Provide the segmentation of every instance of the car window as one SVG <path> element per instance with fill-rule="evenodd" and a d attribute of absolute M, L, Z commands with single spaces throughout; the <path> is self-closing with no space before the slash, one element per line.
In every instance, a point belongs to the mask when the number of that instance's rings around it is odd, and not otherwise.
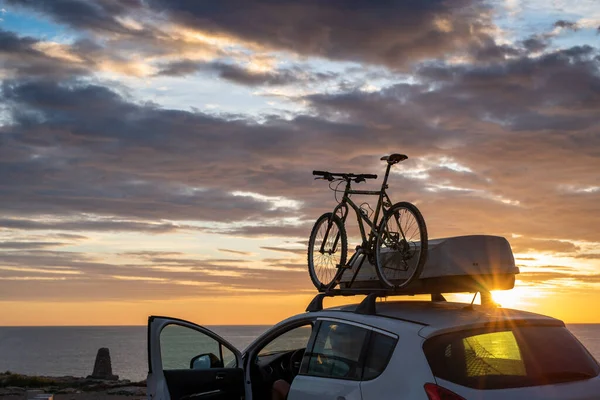
<path fill-rule="evenodd" d="M 362 350 L 369 330 L 356 326 L 337 322 L 323 321 L 320 326 L 316 336 L 312 350 L 304 359 L 308 358 L 308 365 L 305 373 L 308 375 L 335 378 L 359 380 L 362 374 L 361 361 Z"/>
<path fill-rule="evenodd" d="M 481 330 L 471 330 L 437 336 L 426 341 L 423 348 L 429 363 L 435 376 L 464 386 L 481 389 L 497 389 L 544 385 L 568 382 L 592 378 L 598 375 L 599 367 L 595 361 L 565 327 L 516 326 L 508 329 L 487 331 Z"/>
<path fill-rule="evenodd" d="M 305 349 L 306 347 L 312 332 L 312 324 L 301 326 L 290 330 L 282 334 L 270 342 L 259 351 L 258 357 L 279 352 L 285 352 L 300 349 Z"/>
<path fill-rule="evenodd" d="M 204 333 L 191 328 L 175 324 L 169 324 L 163 328 L 160 334 L 160 347 L 162 364 L 163 370 L 198 369 L 223 368 L 224 364 L 232 367 L 236 367 L 236 361 L 235 354 L 213 338 L 208 336 Z"/>
<path fill-rule="evenodd" d="M 380 375 L 385 369 L 394 350 L 398 339 L 378 332 L 372 332 L 369 342 L 369 346 L 366 357 L 363 375 L 363 380 L 368 380 L 373 379 Z"/>

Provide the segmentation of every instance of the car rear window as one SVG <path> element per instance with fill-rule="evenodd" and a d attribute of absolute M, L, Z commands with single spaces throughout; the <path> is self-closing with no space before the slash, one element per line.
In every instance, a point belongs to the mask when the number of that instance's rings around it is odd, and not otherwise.
<path fill-rule="evenodd" d="M 478 389 L 498 389 L 545 385 L 589 379 L 599 374 L 599 366 L 586 350 L 565 327 L 537 326 L 516 327 L 491 330 L 468 330 L 445 334 L 428 339 L 424 344 L 423 348 L 434 376 L 461 385 Z"/>

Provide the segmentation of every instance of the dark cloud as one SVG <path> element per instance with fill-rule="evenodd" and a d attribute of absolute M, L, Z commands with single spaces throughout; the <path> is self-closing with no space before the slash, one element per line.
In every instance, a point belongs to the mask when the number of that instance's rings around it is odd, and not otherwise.
<path fill-rule="evenodd" d="M 395 168 L 401 174 L 406 170 L 425 170 L 419 180 L 393 178 L 390 189 L 401 188 L 404 199 L 416 199 L 427 220 L 431 235 L 448 235 L 497 232 L 510 237 L 510 233 L 521 233 L 528 237 L 589 240 L 596 243 L 600 237 L 588 218 L 596 213 L 599 193 L 560 189 L 568 182 L 579 182 L 575 186 L 596 187 L 600 144 L 598 112 L 600 108 L 600 82 L 598 50 L 583 45 L 534 57 L 524 56 L 482 65 L 428 65 L 420 70 L 417 84 L 398 84 L 373 93 L 357 92 L 312 95 L 307 98 L 316 114 L 348 127 L 346 137 L 368 128 L 372 133 L 369 143 L 384 149 L 400 149 L 411 156 L 421 156 L 432 160 L 449 159 L 469 171 L 456 171 L 449 167 L 440 168 L 412 158 Z M 469 221 L 464 230 L 460 221 Z"/>
<path fill-rule="evenodd" d="M 222 230 L 207 230 L 208 233 L 212 233 L 225 234 L 234 237 L 268 238 L 303 237 L 310 233 L 310 227 L 306 224 L 301 226 L 291 225 L 281 225 L 261 226 L 255 226 L 233 227 Z"/>
<path fill-rule="evenodd" d="M 0 244 L 0 249 L 36 249 L 52 247 L 57 247 L 67 245 L 67 243 L 59 242 L 41 242 L 25 241 L 21 242 L 9 241 L 2 241 Z"/>
<path fill-rule="evenodd" d="M 184 254 L 180 252 L 158 251 L 129 251 L 131 252 L 126 252 L 120 253 L 120 255 L 137 257 L 144 258 L 154 257 L 161 256 L 179 256 Z"/>
<path fill-rule="evenodd" d="M 476 62 L 495 62 L 504 60 L 511 57 L 522 56 L 526 51 L 530 51 L 530 48 L 533 48 L 541 46 L 541 42 L 535 42 L 530 39 L 523 43 L 525 50 L 508 45 L 500 45 L 490 38 L 483 43 L 473 47 L 472 52 L 472 56 Z"/>
<path fill-rule="evenodd" d="M 206 63 L 196 61 L 192 60 L 179 60 L 168 63 L 159 66 L 160 69 L 156 76 L 182 76 L 194 74 L 201 71 L 206 67 Z"/>
<path fill-rule="evenodd" d="M 249 260 L 243 259 L 213 259 L 207 260 L 189 259 L 177 257 L 178 258 L 170 257 L 150 257 L 147 261 L 155 265 L 183 266 L 192 267 L 199 269 L 213 268 L 220 269 L 226 269 L 227 266 L 237 267 L 237 265 L 249 262 Z"/>
<path fill-rule="evenodd" d="M 565 29 L 569 29 L 575 31 L 577 31 L 579 28 L 576 22 L 569 21 L 565 20 L 559 20 L 554 23 L 554 27 L 559 27 Z"/>
<path fill-rule="evenodd" d="M 0 225 L 6 232 L 23 230 L 169 233 L 186 230 L 198 233 L 226 235 L 235 243 L 236 238 L 306 238 L 315 218 L 335 205 L 325 183 L 312 181 L 313 168 L 382 174 L 383 166 L 378 160 L 381 155 L 397 151 L 409 153 L 410 159 L 393 169 L 389 193 L 394 200 L 414 201 L 424 213 L 431 237 L 478 233 L 525 236 L 511 241 L 515 251 L 577 252 L 576 240 L 600 241 L 599 233 L 589 217 L 597 212 L 598 192 L 577 191 L 577 187 L 597 186 L 599 139 L 597 134 L 600 97 L 597 50 L 590 47 L 575 47 L 533 57 L 520 48 L 498 47 L 473 65 L 428 64 L 417 71 L 415 82 L 393 85 L 371 92 L 355 89 L 334 93 L 313 94 L 296 100 L 308 103 L 309 111 L 289 119 L 273 117 L 259 123 L 244 115 L 216 115 L 162 108 L 152 103 L 137 103 L 126 94 L 94 82 L 72 79 L 61 81 L 26 79 L 6 80 L 2 86 L 2 101 L 11 118 L 0 129 L 0 203 L 4 217 Z M 280 290 L 290 278 L 292 289 L 303 290 L 311 285 L 306 280 L 304 250 L 271 245 L 262 250 L 289 252 L 290 257 L 256 261 L 274 270 L 254 270 L 244 257 L 200 260 L 174 252 L 133 252 L 118 255 L 129 264 L 113 265 L 84 254 L 38 251 L 30 247 L 1 253 L 0 261 L 13 269 L 2 272 L 0 291 L 6 300 L 18 298 L 28 279 L 60 277 L 61 281 L 38 280 L 41 288 L 69 287 L 66 298 L 101 297 L 99 287 L 131 288 L 126 296 L 168 298 L 198 294 L 198 284 L 212 295 L 226 282 L 231 290 Z M 281 206 L 282 197 L 299 203 Z M 381 181 L 358 186 L 375 189 Z M 44 271 L 14 271 L 33 266 Z M 523 280 L 548 278 L 524 275 Z M 188 221 L 204 221 L 201 227 Z"/>
<path fill-rule="evenodd" d="M 112 44 L 108 51 L 134 49 L 143 53 L 155 55 L 189 47 L 178 35 L 163 30 L 161 26 L 173 22 L 186 28 L 209 34 L 230 35 L 255 47 L 261 47 L 341 60 L 352 60 L 398 67 L 419 60 L 437 58 L 478 46 L 482 41 L 490 40 L 487 30 L 491 25 L 489 7 L 479 0 L 384 1 L 366 3 L 360 0 L 324 3 L 314 0 L 299 3 L 289 0 L 275 2 L 268 0 L 252 1 L 228 0 L 215 3 L 193 2 L 122 0 L 96 2 L 87 0 L 7 0 L 7 4 L 32 9 L 74 29 L 93 33 Z M 190 68 L 180 63 L 164 73 L 179 73 Z M 224 71 L 239 79 L 239 70 Z M 282 78 L 261 77 L 270 80 Z"/>
<path fill-rule="evenodd" d="M 230 221 L 243 217 L 276 217 L 285 212 L 269 203 L 249 196 L 236 196 L 221 187 L 219 180 L 227 178 L 230 164 L 220 164 L 225 171 L 209 167 L 238 152 L 256 150 L 252 157 L 258 160 L 266 150 L 263 141 L 281 128 L 266 129 L 262 139 L 251 134 L 259 128 L 242 121 L 231 122 L 203 114 L 159 109 L 151 105 L 135 105 L 105 87 L 83 85 L 66 86 L 48 82 L 4 83 L 3 98 L 12 109 L 16 124 L 1 130 L 11 134 L 3 136 L 3 150 L 11 154 L 12 161 L 0 162 L 0 168 L 4 172 L 0 179 L 10 184 L 11 189 L 4 192 L 5 210 L 24 214 L 73 210 L 89 213 L 119 215 L 127 218 L 196 219 Z M 47 192 L 33 196 L 25 196 L 23 191 L 31 190 L 35 185 L 46 186 Z M 237 169 L 235 173 L 242 184 L 252 179 L 251 172 Z M 16 151 L 29 147 L 19 159 L 15 159 Z M 42 152 L 43 156 L 35 158 L 31 153 Z M 53 202 L 48 202 L 48 193 L 52 193 Z M 170 208 L 166 216 L 162 210 Z"/>
<path fill-rule="evenodd" d="M 75 0 L 5 0 L 5 4 L 16 6 L 30 8 L 55 19 L 57 22 L 65 24 L 78 29 L 97 30 L 119 34 L 129 34 L 133 31 L 119 22 L 118 17 L 133 13 L 141 9 L 143 2 L 140 0 L 119 0 L 101 1 Z"/>
<path fill-rule="evenodd" d="M 134 231 L 150 233 L 167 233 L 176 231 L 181 226 L 171 223 L 154 223 L 130 221 L 108 220 L 59 221 L 53 222 L 44 222 L 32 220 L 11 218 L 0 219 L 0 228 L 18 230 L 38 230 L 69 231 L 82 232 L 86 231 L 93 232 L 121 232 Z M 84 236 L 76 235 L 63 234 L 62 237 L 67 238 L 75 238 L 73 237 L 85 238 Z"/>
<path fill-rule="evenodd" d="M 8 0 L 7 3 L 13 6 L 33 10 L 73 29 L 70 33 L 76 40 L 70 44 L 61 44 L 36 40 L 31 46 L 38 44 L 42 50 L 37 50 L 37 55 L 30 52 L 19 57 L 13 56 L 5 66 L 21 76 L 34 76 L 50 78 L 52 74 L 64 77 L 91 74 L 99 71 L 132 76 L 144 76 L 148 74 L 148 63 L 139 60 L 145 56 L 153 58 L 167 57 L 178 58 L 185 54 L 207 52 L 215 56 L 226 54 L 216 46 L 205 43 L 192 43 L 181 38 L 179 34 L 161 28 L 161 16 L 154 13 L 140 0 L 118 0 L 102 1 L 78 0 L 52 0 L 32 1 Z M 130 57 L 133 53 L 140 55 L 138 59 Z"/>
<path fill-rule="evenodd" d="M 485 30 L 489 25 L 488 10 L 483 2 L 464 0 L 450 2 L 441 0 L 427 1 L 392 1 L 367 3 L 360 1 L 324 3 L 312 0 L 299 3 L 291 1 L 253 1 L 229 0 L 216 3 L 192 2 L 178 2 L 154 0 L 147 3 L 147 11 L 154 15 L 164 16 L 175 22 L 196 30 L 209 33 L 232 35 L 242 40 L 271 48 L 336 59 L 361 61 L 396 66 L 427 58 L 436 58 L 471 46 L 487 36 Z M 70 25 L 121 33 L 125 29 L 114 17 L 124 12 L 122 7 L 118 7 L 110 14 L 103 6 L 83 7 L 77 11 L 63 9 L 55 6 L 28 4 Z M 79 11 L 85 17 L 78 20 L 74 17 Z"/>
<path fill-rule="evenodd" d="M 278 252 L 290 253 L 297 254 L 306 254 L 307 250 L 306 248 L 293 248 L 295 249 L 289 248 L 278 247 L 266 246 L 262 246 L 261 249 L 273 251 Z"/>
<path fill-rule="evenodd" d="M 422 77 L 430 79 L 431 84 L 448 85 L 441 90 L 425 94 L 432 100 L 438 100 L 441 104 L 453 100 L 457 107 L 461 107 L 473 117 L 494 119 L 514 130 L 528 131 L 537 130 L 554 130 L 563 132 L 567 130 L 580 130 L 596 124 L 595 112 L 600 105 L 600 78 L 598 74 L 598 63 L 594 58 L 598 51 L 588 46 L 582 46 L 554 52 L 534 58 L 523 57 L 503 63 L 481 67 L 464 66 L 460 67 L 431 67 L 422 69 Z M 572 113 L 579 110 L 580 114 Z M 472 99 L 480 103 L 475 104 Z"/>
<path fill-rule="evenodd" d="M 555 240 L 542 240 L 527 238 L 512 238 L 510 241 L 513 252 L 521 253 L 526 252 L 540 252 L 563 253 L 569 253 L 578 251 L 581 248 L 570 242 Z"/>
<path fill-rule="evenodd" d="M 568 273 L 557 271 L 533 271 L 529 272 L 523 272 L 518 275 L 516 279 L 529 283 L 542 283 L 550 281 L 567 279 L 576 281 L 583 284 L 596 284 L 600 283 L 600 274 L 580 274 Z"/>
<path fill-rule="evenodd" d="M 228 253 L 240 255 L 248 256 L 252 255 L 252 253 L 243 251 L 228 249 L 223 249 L 219 248 L 218 251 Z"/>
<path fill-rule="evenodd" d="M 200 113 L 161 109 L 153 105 L 138 105 L 105 87 L 78 83 L 64 84 L 36 81 L 4 82 L 3 99 L 12 113 L 13 124 L 3 127 L 1 152 L 7 154 L 0 166 L 3 172 L 0 181 L 7 184 L 3 195 L 4 211 L 20 214 L 82 212 L 111 216 L 120 215 L 122 219 L 143 218 L 179 220 L 184 219 L 232 221 L 242 218 L 259 219 L 289 216 L 300 210 L 279 206 L 268 199 L 234 195 L 225 188 L 240 188 L 277 197 L 288 193 L 295 197 L 296 188 L 308 185 L 312 161 L 303 166 L 293 158 L 301 148 L 307 160 L 337 153 L 336 145 L 344 138 L 348 144 L 359 143 L 368 135 L 365 131 L 351 140 L 339 125 L 311 117 L 300 117 L 292 121 L 277 119 L 261 124 L 245 119 L 225 119 Z M 306 146 L 316 139 L 325 147 Z"/>
<path fill-rule="evenodd" d="M 36 39 L 29 37 L 20 37 L 14 33 L 8 31 L 0 30 L 0 50 L 4 53 L 25 53 L 32 52 L 32 46 L 38 42 Z"/>
<path fill-rule="evenodd" d="M 274 86 L 288 85 L 302 82 L 307 83 L 323 82 L 335 78 L 337 75 L 333 73 L 317 73 L 310 71 L 304 70 L 300 67 L 296 67 L 292 69 L 283 69 L 265 72 L 259 72 L 251 71 L 236 65 L 219 62 L 206 63 L 188 60 L 182 60 L 173 62 L 160 66 L 160 71 L 156 74 L 159 76 L 183 76 L 201 72 L 215 73 L 220 78 L 239 84 L 249 86 L 257 86 L 261 85 Z"/>
<path fill-rule="evenodd" d="M 597 214 L 600 192 L 586 189 L 597 186 L 600 155 L 600 55 L 595 47 L 581 46 L 551 51 L 551 34 L 534 35 L 513 45 L 498 44 L 485 33 L 490 24 L 484 4 L 477 1 L 340 2 L 242 1 L 205 2 L 137 1 L 10 1 L 6 4 L 28 7 L 85 33 L 71 45 L 59 47 L 66 55 L 48 50 L 46 42 L 0 30 L 0 68 L 5 73 L 0 96 L 3 118 L 0 128 L 0 227 L 5 241 L 0 244 L 0 300 L 30 300 L 33 286 L 38 299 L 163 299 L 265 291 L 281 294 L 313 289 L 306 273 L 305 250 L 284 241 L 305 243 L 315 218 L 336 204 L 324 181 L 312 181 L 312 169 L 378 173 L 378 182 L 358 185 L 363 189 L 376 189 L 382 179 L 381 155 L 402 151 L 411 158 L 394 168 L 389 182 L 391 199 L 415 202 L 424 214 L 431 238 L 480 233 L 507 236 L 517 252 L 552 252 L 590 260 L 598 258 L 597 250 L 582 254 L 577 240 L 600 243 L 600 233 L 591 218 Z M 135 100 L 124 87 L 83 76 L 102 69 L 135 76 L 133 55 L 155 61 L 160 74 L 179 77 L 200 72 L 245 86 L 312 85 L 331 79 L 343 79 L 337 91 L 318 90 L 315 94 L 287 99 L 309 107 L 288 117 L 215 114 L 169 109 Z M 330 59 L 360 61 L 361 82 L 294 66 L 257 73 L 223 49 L 204 48 L 161 30 L 160 22 L 168 20 L 208 35 L 231 35 L 251 52 L 281 50 Z M 124 243 L 110 256 L 61 251 L 52 247 L 87 238 L 69 232 L 100 232 L 228 236 L 218 244 L 225 258 L 203 258 L 142 242 Z M 598 275 L 583 275 L 565 266 L 522 273 L 518 278 L 527 283 L 566 279 L 587 283 L 600 283 Z M 235 249 L 236 240 L 270 238 L 273 243 L 261 250 L 287 253 L 275 259 Z M 393 73 L 413 63 L 434 59 L 418 66 L 411 81 Z M 391 66 L 383 73 L 365 74 L 365 63 Z M 228 61 L 202 62 L 187 60 L 205 50 L 213 52 L 202 58 Z M 384 79 L 393 82 L 404 82 L 366 91 L 365 87 Z M 457 54 L 468 63 L 444 62 L 444 57 Z M 555 27 L 577 29 L 574 23 L 558 20 Z M 212 244 L 199 242 L 199 252 Z"/>
<path fill-rule="evenodd" d="M 585 254 L 580 254 L 576 255 L 576 258 L 587 259 L 600 259 L 600 253 L 587 253 Z"/>
<path fill-rule="evenodd" d="M 529 52 L 540 52 L 544 50 L 548 47 L 550 43 L 549 43 L 548 39 L 542 36 L 535 36 L 527 39 L 522 42 L 523 47 Z"/>
<path fill-rule="evenodd" d="M 422 168 L 419 159 L 448 158 L 470 168 L 470 173 L 433 165 L 427 167 L 428 180 L 393 174 L 390 183 L 392 197 L 419 202 L 436 236 L 435 226 L 447 226 L 436 235 L 479 232 L 520 233 L 528 236 L 564 239 L 566 230 L 572 235 L 565 239 L 597 240 L 597 231 L 585 221 L 596 208 L 596 193 L 560 192 L 560 185 L 577 176 L 582 184 L 594 185 L 593 167 L 598 161 L 597 111 L 600 103 L 597 51 L 590 47 L 575 47 L 535 57 L 523 56 L 482 65 L 429 65 L 418 70 L 418 83 L 393 85 L 376 92 L 354 91 L 332 94 L 318 94 L 301 98 L 311 106 L 312 115 L 299 115 L 290 120 L 272 118 L 259 125 L 245 116 L 217 116 L 200 113 L 163 109 L 151 104 L 137 104 L 111 89 L 79 82 L 64 84 L 29 81 L 5 81 L 3 95 L 13 114 L 13 124 L 3 127 L 3 161 L 3 209 L 10 213 L 29 214 L 35 211 L 62 214 L 72 210 L 125 219 L 245 221 L 231 226 L 203 228 L 205 232 L 253 237 L 278 236 L 305 237 L 315 216 L 323 211 L 323 199 L 332 199 L 325 186 L 311 180 L 311 169 L 352 170 L 356 172 L 382 173 L 378 157 L 391 151 L 407 152 L 411 158 L 394 170 Z M 272 201 L 233 195 L 223 188 L 242 188 L 246 191 L 302 201 L 302 207 L 280 208 Z M 471 222 L 450 226 L 442 212 L 451 203 L 453 220 Z M 300 218 L 302 225 L 282 225 L 278 219 L 288 215 Z"/>
<path fill-rule="evenodd" d="M 39 46 L 41 42 L 35 38 L 19 36 L 14 33 L 0 29 L 0 72 L 4 72 L 6 75 L 29 78 L 33 77 L 58 78 L 66 78 L 79 75 L 87 74 L 87 69 L 84 64 L 65 60 L 57 57 L 53 57 L 43 52 Z"/>
<path fill-rule="evenodd" d="M 90 239 L 86 236 L 76 234 L 60 233 L 58 233 L 53 235 L 52 236 L 63 239 L 76 240 L 74 241 L 81 240 L 85 240 Z M 0 227 L 2 227 L 2 223 L 0 219 Z"/>
<path fill-rule="evenodd" d="M 270 262 L 265 262 L 266 269 L 249 268 L 239 265 L 241 260 L 217 259 L 201 260 L 188 258 L 166 259 L 152 259 L 143 264 L 113 264 L 97 261 L 91 255 L 72 252 L 60 252 L 27 250 L 16 252 L 0 252 L 0 300 L 17 300 L 32 299 L 22 290 L 34 282 L 40 293 L 37 299 L 50 299 L 54 301 L 77 300 L 171 299 L 186 297 L 211 296 L 227 293 L 242 295 L 256 291 L 282 293 L 293 291 L 306 290 L 310 284 L 304 269 L 282 266 L 270 270 Z M 105 290 L 109 285 L 112 290 Z M 182 270 L 182 266 L 190 269 Z"/>

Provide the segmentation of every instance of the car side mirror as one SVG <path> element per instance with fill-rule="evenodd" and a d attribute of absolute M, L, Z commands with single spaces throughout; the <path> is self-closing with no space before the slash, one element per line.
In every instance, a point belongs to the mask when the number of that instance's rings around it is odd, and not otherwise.
<path fill-rule="evenodd" d="M 201 354 L 194 357 L 190 360 L 190 369 L 194 369 L 196 370 L 200 369 L 223 368 L 223 362 L 215 354 L 211 353 L 204 353 L 206 354 Z"/>

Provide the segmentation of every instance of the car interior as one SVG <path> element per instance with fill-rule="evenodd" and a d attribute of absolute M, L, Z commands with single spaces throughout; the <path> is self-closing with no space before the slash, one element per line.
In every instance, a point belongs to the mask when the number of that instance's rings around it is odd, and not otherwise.
<path fill-rule="evenodd" d="M 299 372 L 301 363 L 309 340 L 312 332 L 312 324 L 305 323 L 301 326 L 295 326 L 271 338 L 267 338 L 264 345 L 255 350 L 252 354 L 247 354 L 254 359 L 250 364 L 250 374 L 252 385 L 253 398 L 262 399 L 270 399 L 273 385 L 277 380 L 283 380 L 291 385 L 292 381 Z"/>

